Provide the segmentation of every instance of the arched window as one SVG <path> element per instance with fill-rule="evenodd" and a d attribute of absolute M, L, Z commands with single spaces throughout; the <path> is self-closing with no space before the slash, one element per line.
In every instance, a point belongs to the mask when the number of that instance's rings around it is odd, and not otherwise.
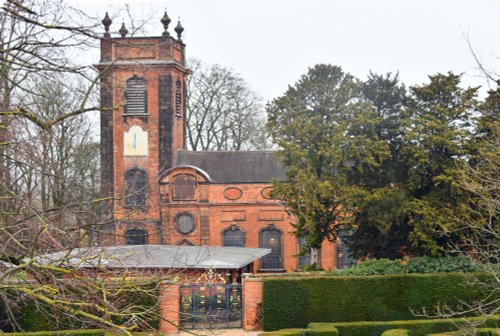
<path fill-rule="evenodd" d="M 306 252 L 302 255 L 299 256 L 299 266 L 305 266 L 310 265 L 311 259 L 311 255 L 309 251 L 307 252 Z M 298 244 L 299 250 L 304 246 L 305 242 L 305 237 L 298 237 Z"/>
<path fill-rule="evenodd" d="M 196 180 L 195 176 L 187 174 L 180 174 L 173 177 L 172 182 L 173 191 L 172 196 L 172 200 L 196 200 Z"/>
<path fill-rule="evenodd" d="M 128 245 L 144 245 L 148 243 L 148 235 L 146 231 L 142 229 L 131 229 L 125 232 L 125 244 Z"/>
<path fill-rule="evenodd" d="M 146 201 L 148 189 L 147 178 L 147 173 L 143 170 L 139 168 L 132 168 L 125 173 L 124 179 L 125 183 L 124 190 L 124 207 L 131 208 L 141 207 L 146 205 Z"/>
<path fill-rule="evenodd" d="M 245 245 L 245 232 L 243 231 L 235 225 L 231 225 L 231 227 L 223 231 L 223 246 L 232 247 L 244 247 Z"/>
<path fill-rule="evenodd" d="M 147 83 L 145 79 L 134 76 L 126 81 L 125 98 L 126 102 L 125 107 L 125 114 L 134 115 L 143 115 L 147 114 Z"/>
<path fill-rule="evenodd" d="M 352 235 L 352 230 L 341 227 L 336 228 L 337 239 L 335 244 L 336 250 L 336 269 L 350 268 L 356 264 L 356 259 L 353 258 L 351 252 L 347 246 L 342 242 L 347 238 Z"/>
<path fill-rule="evenodd" d="M 261 268 L 271 270 L 280 270 L 283 268 L 282 259 L 282 232 L 275 228 L 272 224 L 260 231 L 260 248 L 266 248 L 271 249 L 271 253 L 261 258 Z"/>

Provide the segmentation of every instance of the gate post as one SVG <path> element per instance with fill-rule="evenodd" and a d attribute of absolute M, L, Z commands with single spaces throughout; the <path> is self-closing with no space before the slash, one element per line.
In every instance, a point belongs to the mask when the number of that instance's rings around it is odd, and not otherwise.
<path fill-rule="evenodd" d="M 180 314 L 180 287 L 178 283 L 168 282 L 162 282 L 160 285 L 160 332 L 166 334 L 174 334 L 179 332 Z"/>
<path fill-rule="evenodd" d="M 246 273 L 242 275 L 243 310 L 242 314 L 243 316 L 243 329 L 251 331 L 254 330 L 261 330 L 261 315 L 262 295 L 263 285 L 262 281 L 262 277 L 254 277 L 254 275 L 250 273 Z"/>

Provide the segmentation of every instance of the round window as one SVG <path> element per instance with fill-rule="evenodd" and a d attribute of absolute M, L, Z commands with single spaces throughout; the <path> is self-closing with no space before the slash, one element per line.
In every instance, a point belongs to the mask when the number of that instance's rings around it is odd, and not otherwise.
<path fill-rule="evenodd" d="M 177 231 L 182 234 L 187 234 L 191 233 L 194 229 L 194 220 L 192 215 L 188 213 L 181 213 L 183 214 L 178 215 L 176 219 L 176 223 L 175 223 Z"/>

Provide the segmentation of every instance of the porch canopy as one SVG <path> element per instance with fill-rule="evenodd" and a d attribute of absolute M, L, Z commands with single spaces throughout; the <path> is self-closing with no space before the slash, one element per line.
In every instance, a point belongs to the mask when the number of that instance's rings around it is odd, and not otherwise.
<path fill-rule="evenodd" d="M 197 246 L 159 245 L 127 245 L 123 246 L 90 247 L 73 249 L 40 256 L 37 261 L 41 263 L 73 268 L 110 268 L 119 269 L 123 268 L 144 269 L 239 269 L 270 253 L 271 249 L 257 248 L 231 247 Z"/>

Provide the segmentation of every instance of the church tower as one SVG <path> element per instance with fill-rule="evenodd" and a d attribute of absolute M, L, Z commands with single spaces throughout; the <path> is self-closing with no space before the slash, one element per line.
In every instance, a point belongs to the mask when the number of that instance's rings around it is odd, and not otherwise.
<path fill-rule="evenodd" d="M 161 36 L 149 37 L 127 37 L 128 31 L 123 23 L 119 32 L 120 36 L 112 37 L 109 31 L 112 22 L 107 13 L 102 22 L 105 30 L 101 43 L 101 58 L 97 67 L 101 76 L 101 185 L 103 197 L 110 197 L 110 214 L 113 218 L 100 228 L 100 244 L 162 244 L 162 230 L 160 205 L 159 174 L 173 164 L 175 153 L 179 150 L 185 148 L 186 78 L 189 73 L 185 63 L 185 45 L 180 37 L 184 29 L 179 22 L 175 28 L 176 38 L 170 35 L 168 28 L 171 21 L 166 12 L 161 20 L 164 30 Z"/>

